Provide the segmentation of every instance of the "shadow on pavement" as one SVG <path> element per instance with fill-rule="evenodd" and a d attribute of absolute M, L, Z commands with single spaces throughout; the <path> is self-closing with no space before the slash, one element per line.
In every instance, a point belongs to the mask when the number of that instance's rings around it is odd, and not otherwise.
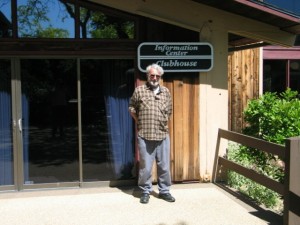
<path fill-rule="evenodd" d="M 273 211 L 266 209 L 265 209 L 258 205 L 253 201 L 240 193 L 235 191 L 231 189 L 225 185 L 221 183 L 214 183 L 214 184 L 222 189 L 226 192 L 244 203 L 249 206 L 255 209 L 257 211 L 249 212 L 249 213 L 263 220 L 267 221 L 269 225 L 282 225 L 283 223 L 283 216 Z"/>

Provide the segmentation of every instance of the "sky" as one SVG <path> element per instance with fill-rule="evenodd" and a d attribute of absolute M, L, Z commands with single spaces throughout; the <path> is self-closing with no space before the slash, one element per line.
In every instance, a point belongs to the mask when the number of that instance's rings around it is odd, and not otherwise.
<path fill-rule="evenodd" d="M 264 0 L 263 2 L 277 7 L 281 9 L 283 9 L 287 11 L 297 15 L 298 16 L 300 16 L 300 1 L 298 0 Z"/>
<path fill-rule="evenodd" d="M 60 28 L 63 29 L 68 30 L 71 39 L 72 38 L 74 37 L 74 19 L 73 19 L 69 17 L 65 18 L 63 22 L 62 23 L 62 18 L 63 14 L 60 12 L 65 8 L 56 0 L 54 1 L 49 1 L 49 8 L 51 9 L 47 14 L 47 16 L 50 20 L 51 21 L 46 23 L 42 22 L 41 23 L 42 25 L 47 27 L 50 25 L 56 28 Z M 6 17 L 10 22 L 12 22 L 11 13 L 11 9 L 10 4 L 11 6 L 10 0 L 0 0 L 0 10 Z M 28 0 L 18 0 L 17 3 L 18 8 L 21 5 L 26 5 Z"/>

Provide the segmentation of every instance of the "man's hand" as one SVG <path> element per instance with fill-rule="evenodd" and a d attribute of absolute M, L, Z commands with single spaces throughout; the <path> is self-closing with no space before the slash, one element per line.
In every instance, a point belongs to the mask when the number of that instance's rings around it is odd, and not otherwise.
<path fill-rule="evenodd" d="M 131 115 L 137 124 L 137 121 L 138 119 L 136 113 L 132 112 L 130 112 Z"/>

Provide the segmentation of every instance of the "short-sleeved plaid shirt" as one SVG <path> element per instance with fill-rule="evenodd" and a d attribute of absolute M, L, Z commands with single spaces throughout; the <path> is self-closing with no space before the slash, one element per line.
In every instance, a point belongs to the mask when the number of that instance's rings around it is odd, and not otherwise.
<path fill-rule="evenodd" d="M 129 109 L 131 112 L 136 113 L 138 119 L 137 126 L 138 131 L 138 135 L 148 140 L 157 140 L 157 141 L 165 139 L 169 131 L 168 128 L 168 121 L 172 113 L 172 99 L 169 91 L 166 87 L 162 86 L 159 87 L 159 91 L 156 95 L 147 84 L 145 84 L 136 88 L 130 100 Z"/>

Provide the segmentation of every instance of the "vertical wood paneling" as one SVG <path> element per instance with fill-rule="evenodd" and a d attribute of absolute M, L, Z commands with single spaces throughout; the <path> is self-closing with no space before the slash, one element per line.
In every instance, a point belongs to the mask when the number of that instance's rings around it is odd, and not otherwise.
<path fill-rule="evenodd" d="M 189 112 L 194 109 L 193 108 L 189 108 L 186 106 L 191 106 L 191 103 L 193 100 L 189 98 L 190 85 L 188 83 L 188 79 L 184 77 L 181 82 L 180 84 L 182 88 L 183 92 L 182 108 L 181 106 L 181 108 L 183 117 L 182 118 L 182 133 L 183 137 L 182 142 L 183 142 L 182 155 L 182 163 L 183 170 L 182 177 L 177 179 L 181 180 L 185 180 L 188 179 L 189 175 L 189 162 L 190 164 L 189 157 L 191 152 L 192 152 L 190 139 L 189 138 L 190 133 L 189 126 Z"/>
<path fill-rule="evenodd" d="M 174 133 L 173 137 L 174 143 L 174 149 L 173 149 L 175 157 L 174 160 L 174 167 L 175 165 L 173 179 L 177 181 L 182 179 L 183 175 L 184 155 L 184 144 L 183 123 L 183 116 L 184 116 L 182 108 L 183 108 L 183 88 L 182 81 L 177 79 L 173 81 L 174 86 L 173 101 L 174 102 L 173 109 L 173 119 Z"/>
<path fill-rule="evenodd" d="M 171 158 L 172 180 L 178 182 L 182 181 L 199 180 L 200 177 L 199 172 L 199 99 L 199 80 L 198 75 L 189 74 L 184 76 L 175 75 L 170 79 L 164 81 L 164 85 L 169 88 L 173 98 L 173 115 L 170 124 L 171 150 Z"/>
<path fill-rule="evenodd" d="M 228 56 L 228 76 L 229 98 L 229 129 L 237 132 L 241 132 L 245 125 L 243 117 L 243 112 L 247 105 L 249 100 L 259 97 L 259 49 L 257 48 L 255 49 L 251 49 L 240 51 L 234 52 Z"/>
<path fill-rule="evenodd" d="M 186 98 L 190 101 L 186 101 L 184 105 L 186 113 L 185 120 L 186 121 L 184 125 L 186 129 L 186 135 L 185 139 L 186 143 L 185 155 L 187 158 L 186 163 L 187 169 L 186 167 L 186 172 L 183 177 L 184 180 L 199 180 L 199 141 L 199 105 L 198 103 L 199 97 L 198 76 L 193 79 L 185 80 L 185 84 Z"/>
<path fill-rule="evenodd" d="M 173 113 L 169 122 L 169 126 L 170 142 L 170 146 L 171 150 L 170 157 L 171 162 L 170 163 L 171 169 L 171 173 L 172 175 L 175 174 L 175 170 L 174 159 L 175 157 L 173 149 L 174 149 L 174 137 L 173 139 L 174 133 L 174 113 Z M 168 88 L 172 95 L 173 95 L 174 91 L 173 84 L 172 82 L 165 82 L 164 85 Z M 174 98 L 172 96 L 172 98 L 174 102 Z M 173 106 L 174 108 L 174 104 L 173 102 Z"/>

